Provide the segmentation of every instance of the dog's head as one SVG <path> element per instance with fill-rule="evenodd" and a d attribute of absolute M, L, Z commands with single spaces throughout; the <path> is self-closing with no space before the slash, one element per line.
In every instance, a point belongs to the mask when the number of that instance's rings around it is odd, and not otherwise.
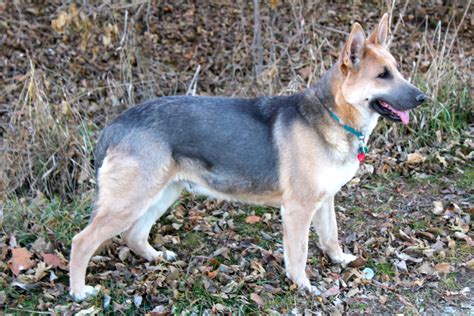
<path fill-rule="evenodd" d="M 353 27 L 348 39 L 339 57 L 338 65 L 342 75 L 339 92 L 347 103 L 357 108 L 361 113 L 372 114 L 376 113 L 390 120 L 406 124 L 410 121 L 408 111 L 420 105 L 427 98 L 420 90 L 408 82 L 401 74 L 398 69 L 398 64 L 388 49 L 388 15 L 384 14 L 377 27 L 367 39 L 362 28 L 357 22 Z"/>

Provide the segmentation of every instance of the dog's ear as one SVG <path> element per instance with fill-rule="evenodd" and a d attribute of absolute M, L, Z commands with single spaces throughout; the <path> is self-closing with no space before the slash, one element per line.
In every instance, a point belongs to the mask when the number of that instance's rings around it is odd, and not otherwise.
<path fill-rule="evenodd" d="M 351 32 L 347 41 L 345 44 L 340 56 L 340 62 L 341 70 L 345 73 L 347 69 L 353 70 L 357 69 L 365 49 L 365 35 L 363 30 L 359 23 L 355 23 L 352 28 Z"/>
<path fill-rule="evenodd" d="M 376 29 L 372 32 L 367 41 L 372 44 L 378 44 L 384 46 L 386 46 L 388 42 L 388 31 L 389 27 L 388 20 L 388 15 L 386 12 L 382 17 L 377 26 Z"/>

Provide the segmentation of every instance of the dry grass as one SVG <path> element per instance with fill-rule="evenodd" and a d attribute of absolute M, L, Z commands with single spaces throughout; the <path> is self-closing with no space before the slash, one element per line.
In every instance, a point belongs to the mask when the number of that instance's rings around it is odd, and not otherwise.
<path fill-rule="evenodd" d="M 24 191 L 37 190 L 50 196 L 58 193 L 63 196 L 67 196 L 70 188 L 84 189 L 89 181 L 91 174 L 89 159 L 92 149 L 92 142 L 87 124 L 78 109 L 71 106 L 66 99 L 59 104 L 51 104 L 48 97 L 50 83 L 44 74 L 37 72 L 32 62 L 30 70 L 22 79 L 25 83 L 12 114 L 10 118 L 10 128 L 7 140 L 8 152 L 6 156 L 8 187 L 12 189 L 17 188 Z"/>

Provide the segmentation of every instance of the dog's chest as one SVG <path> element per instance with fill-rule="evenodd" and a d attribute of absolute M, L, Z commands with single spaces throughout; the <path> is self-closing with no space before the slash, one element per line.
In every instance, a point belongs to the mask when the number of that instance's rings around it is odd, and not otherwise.
<path fill-rule="evenodd" d="M 359 166 L 359 162 L 355 159 L 348 162 L 341 164 L 336 163 L 338 162 L 328 162 L 321 166 L 318 171 L 316 175 L 316 182 L 321 189 L 328 194 L 334 194 L 338 192 L 345 183 L 349 182 L 353 178 L 357 171 Z"/>

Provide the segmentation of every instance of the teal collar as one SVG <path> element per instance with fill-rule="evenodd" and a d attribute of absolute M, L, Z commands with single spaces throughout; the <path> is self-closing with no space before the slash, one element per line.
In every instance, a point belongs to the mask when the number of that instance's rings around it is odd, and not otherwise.
<path fill-rule="evenodd" d="M 328 111 L 332 118 L 336 121 L 347 131 L 355 136 L 359 139 L 365 139 L 365 135 L 361 132 L 346 124 L 333 112 L 327 108 Z"/>
<path fill-rule="evenodd" d="M 332 118 L 343 127 L 346 131 L 355 136 L 359 139 L 359 146 L 357 158 L 361 164 L 364 162 L 365 158 L 365 154 L 366 154 L 368 150 L 366 146 L 365 145 L 365 135 L 361 132 L 346 124 L 338 117 L 335 113 L 325 106 L 324 106 L 329 113 Z"/>

